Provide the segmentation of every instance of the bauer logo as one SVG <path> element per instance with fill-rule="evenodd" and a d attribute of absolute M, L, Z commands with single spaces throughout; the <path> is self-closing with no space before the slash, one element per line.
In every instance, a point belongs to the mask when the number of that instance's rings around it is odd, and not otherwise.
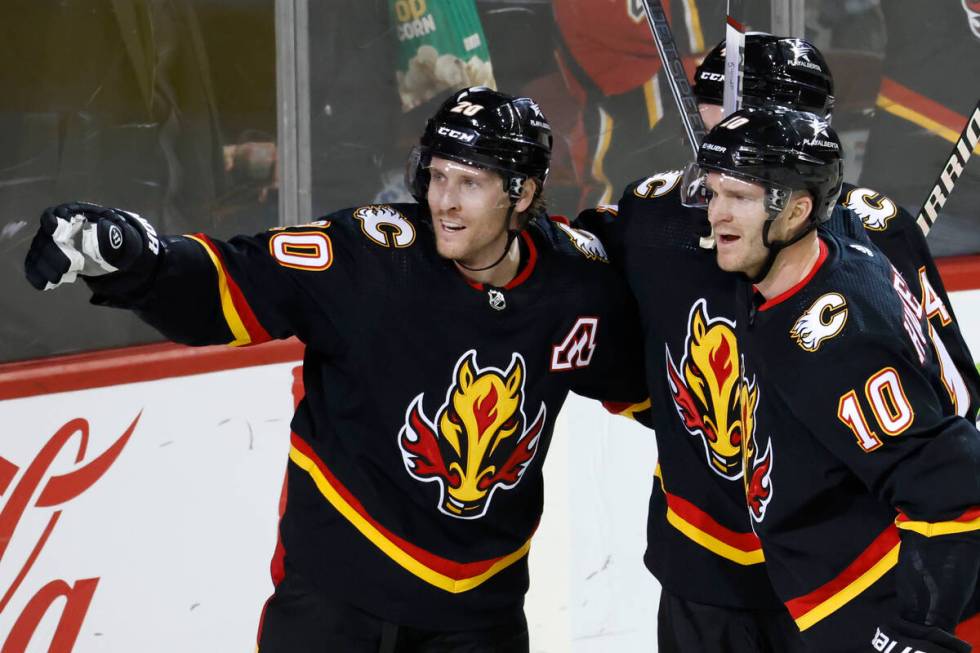
<path fill-rule="evenodd" d="M 723 153 L 728 151 L 726 147 L 710 143 L 704 143 L 700 146 L 704 149 L 708 150 Z"/>
<path fill-rule="evenodd" d="M 529 425 L 524 412 L 526 366 L 521 355 L 515 352 L 506 371 L 496 368 L 479 366 L 476 350 L 469 350 L 457 361 L 445 400 L 432 421 L 424 414 L 424 393 L 416 396 L 406 411 L 405 423 L 399 433 L 398 442 L 406 469 L 413 478 L 426 483 L 435 482 L 439 487 L 438 511 L 458 519 L 477 519 L 486 515 L 495 491 L 511 489 L 517 485 L 535 456 L 546 419 L 546 405 L 541 403 L 533 422 Z"/>
<path fill-rule="evenodd" d="M 109 229 L 109 242 L 112 249 L 118 249 L 122 246 L 123 238 L 120 228 L 116 225 L 111 225 Z"/>
<path fill-rule="evenodd" d="M 443 126 L 437 127 L 437 133 L 440 135 L 455 139 L 465 143 L 472 143 L 476 138 L 476 134 L 464 132 Z"/>

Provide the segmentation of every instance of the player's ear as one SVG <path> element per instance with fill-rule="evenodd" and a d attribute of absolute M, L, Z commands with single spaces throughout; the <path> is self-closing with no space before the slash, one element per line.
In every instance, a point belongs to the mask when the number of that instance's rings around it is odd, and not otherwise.
<path fill-rule="evenodd" d="M 523 182 L 521 196 L 515 204 L 514 214 L 518 214 L 524 212 L 531 206 L 538 188 L 538 181 L 532 178 L 528 178 Z"/>
<path fill-rule="evenodd" d="M 795 195 L 789 221 L 792 227 L 799 225 L 805 224 L 812 214 L 814 207 L 813 198 L 809 192 L 803 191 Z"/>

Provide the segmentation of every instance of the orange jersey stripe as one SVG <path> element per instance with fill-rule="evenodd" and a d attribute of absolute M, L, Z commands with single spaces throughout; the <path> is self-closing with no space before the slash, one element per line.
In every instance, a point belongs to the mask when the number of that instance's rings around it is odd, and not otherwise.
<path fill-rule="evenodd" d="M 530 549 L 530 538 L 518 549 L 501 557 L 467 563 L 458 562 L 441 557 L 412 544 L 388 530 L 370 515 L 359 501 L 333 474 L 307 443 L 292 433 L 290 459 L 310 474 L 324 497 L 368 539 L 395 562 L 424 581 L 449 592 L 458 593 L 472 589 L 524 557 Z"/>
<path fill-rule="evenodd" d="M 638 403 L 601 401 L 603 407 L 611 414 L 626 417 L 631 419 L 635 419 L 635 414 L 651 408 L 651 400 L 648 396 L 644 401 Z"/>
<path fill-rule="evenodd" d="M 718 555 L 738 564 L 747 565 L 764 563 L 764 556 L 759 539 L 754 533 L 734 531 L 722 525 L 695 505 L 687 500 L 666 491 L 659 465 L 654 475 L 660 480 L 668 507 L 667 519 L 670 524 L 694 542 Z"/>
<path fill-rule="evenodd" d="M 913 520 L 901 513 L 896 517 L 896 524 L 899 529 L 913 531 L 927 537 L 931 537 L 980 530 L 980 508 L 972 508 L 955 519 L 939 522 L 929 522 Z"/>
<path fill-rule="evenodd" d="M 226 321 L 235 338 L 229 345 L 233 346 L 253 345 L 269 341 L 271 337 L 261 325 L 234 279 L 228 272 L 221 252 L 205 234 L 201 233 L 188 236 L 203 246 L 217 270 L 219 293 L 223 313 Z"/>
<path fill-rule="evenodd" d="M 893 525 L 889 525 L 858 557 L 833 579 L 810 593 L 786 602 L 786 606 L 800 629 L 804 630 L 831 614 L 869 587 L 897 563 L 900 540 L 898 529 Z"/>

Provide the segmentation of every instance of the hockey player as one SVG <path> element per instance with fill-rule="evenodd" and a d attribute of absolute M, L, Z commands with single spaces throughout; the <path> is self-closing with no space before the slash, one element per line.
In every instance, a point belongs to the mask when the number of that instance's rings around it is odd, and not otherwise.
<path fill-rule="evenodd" d="M 773 586 L 813 651 L 970 651 L 952 632 L 976 587 L 980 558 L 980 437 L 974 424 L 958 415 L 953 389 L 957 372 L 908 283 L 878 251 L 856 240 L 816 228 L 830 218 L 842 187 L 841 144 L 828 122 L 812 113 L 748 108 L 728 116 L 709 133 L 699 151 L 696 172 L 704 178 L 719 268 L 741 274 L 736 311 L 737 337 L 742 357 L 736 389 L 741 404 L 736 428 L 742 442 L 746 499 L 753 527 L 760 539 Z"/>
<path fill-rule="evenodd" d="M 528 637 L 522 602 L 528 584 L 527 551 L 542 510 L 542 467 L 556 417 L 568 391 L 630 403 L 644 399 L 641 357 L 629 292 L 608 264 L 599 242 L 539 214 L 540 196 L 549 165 L 551 139 L 549 122 L 530 98 L 515 98 L 480 87 L 456 92 L 429 121 L 410 161 L 408 182 L 419 204 L 374 205 L 339 211 L 315 222 L 222 242 L 203 235 L 158 237 L 144 219 L 125 211 L 71 203 L 46 210 L 26 261 L 27 278 L 38 288 L 50 288 L 83 273 L 97 304 L 131 309 L 174 341 L 197 345 L 222 342 L 242 346 L 295 335 L 306 344 L 303 375 L 306 393 L 293 419 L 286 508 L 278 529 L 283 563 L 274 568 L 275 592 L 265 608 L 259 639 L 259 653 L 322 651 L 528 651 Z"/>
<path fill-rule="evenodd" d="M 764 556 L 745 509 L 739 396 L 736 391 L 741 363 L 735 338 L 735 277 L 717 268 L 706 211 L 681 205 L 682 171 L 669 171 L 648 176 L 626 187 L 618 206 L 583 212 L 576 223 L 600 235 L 614 264 L 623 270 L 640 306 L 649 387 L 658 442 L 659 462 L 649 508 L 645 564 L 662 585 L 658 635 L 659 651 L 756 652 L 800 650 L 799 632 L 773 591 L 764 567 Z M 886 198 L 870 190 L 847 187 L 828 227 L 861 238 L 865 233 L 890 256 L 922 300 L 958 368 L 969 375 L 967 385 L 955 388 L 960 410 L 975 416 L 980 384 L 931 256 L 913 218 Z M 749 32 L 745 44 L 743 102 L 751 106 L 782 104 L 826 115 L 834 103 L 832 76 L 821 54 L 805 40 Z M 709 129 L 722 119 L 723 41 L 710 52 L 696 72 L 694 90 Z"/>

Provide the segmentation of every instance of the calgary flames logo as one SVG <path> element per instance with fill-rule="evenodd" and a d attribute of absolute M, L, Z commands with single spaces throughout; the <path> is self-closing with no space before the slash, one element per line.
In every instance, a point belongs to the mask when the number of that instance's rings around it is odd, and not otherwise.
<path fill-rule="evenodd" d="M 743 379 L 738 388 L 742 428 L 745 436 L 745 443 L 742 450 L 743 464 L 745 472 L 743 479 L 747 503 L 750 514 L 755 522 L 760 522 L 764 519 L 766 510 L 772 496 L 772 486 L 771 477 L 773 457 L 770 438 L 767 443 L 766 451 L 759 457 L 755 437 L 755 417 L 759 396 L 759 392 L 754 379 L 751 383 Z"/>
<path fill-rule="evenodd" d="M 526 419 L 523 409 L 525 366 L 523 358 L 515 352 L 506 372 L 491 367 L 479 368 L 475 350 L 469 350 L 457 362 L 446 398 L 434 421 L 430 421 L 423 412 L 424 393 L 415 397 L 406 412 L 406 422 L 399 434 L 399 444 L 407 470 L 412 477 L 424 482 L 438 482 L 441 489 L 438 507 L 441 512 L 462 519 L 477 519 L 486 514 L 493 494 L 497 489 L 510 489 L 517 485 L 536 453 L 546 418 L 546 406 L 542 403 L 533 423 L 525 429 Z"/>
<path fill-rule="evenodd" d="M 744 430 L 738 406 L 740 369 L 733 323 L 723 318 L 708 319 L 705 299 L 700 299 L 691 310 L 684 357 L 681 362 L 681 373 L 675 365 L 668 346 L 666 350 L 667 375 L 676 410 L 688 433 L 702 439 L 708 464 L 712 471 L 729 480 L 735 480 L 742 476 L 742 460 L 741 449 Z"/>

